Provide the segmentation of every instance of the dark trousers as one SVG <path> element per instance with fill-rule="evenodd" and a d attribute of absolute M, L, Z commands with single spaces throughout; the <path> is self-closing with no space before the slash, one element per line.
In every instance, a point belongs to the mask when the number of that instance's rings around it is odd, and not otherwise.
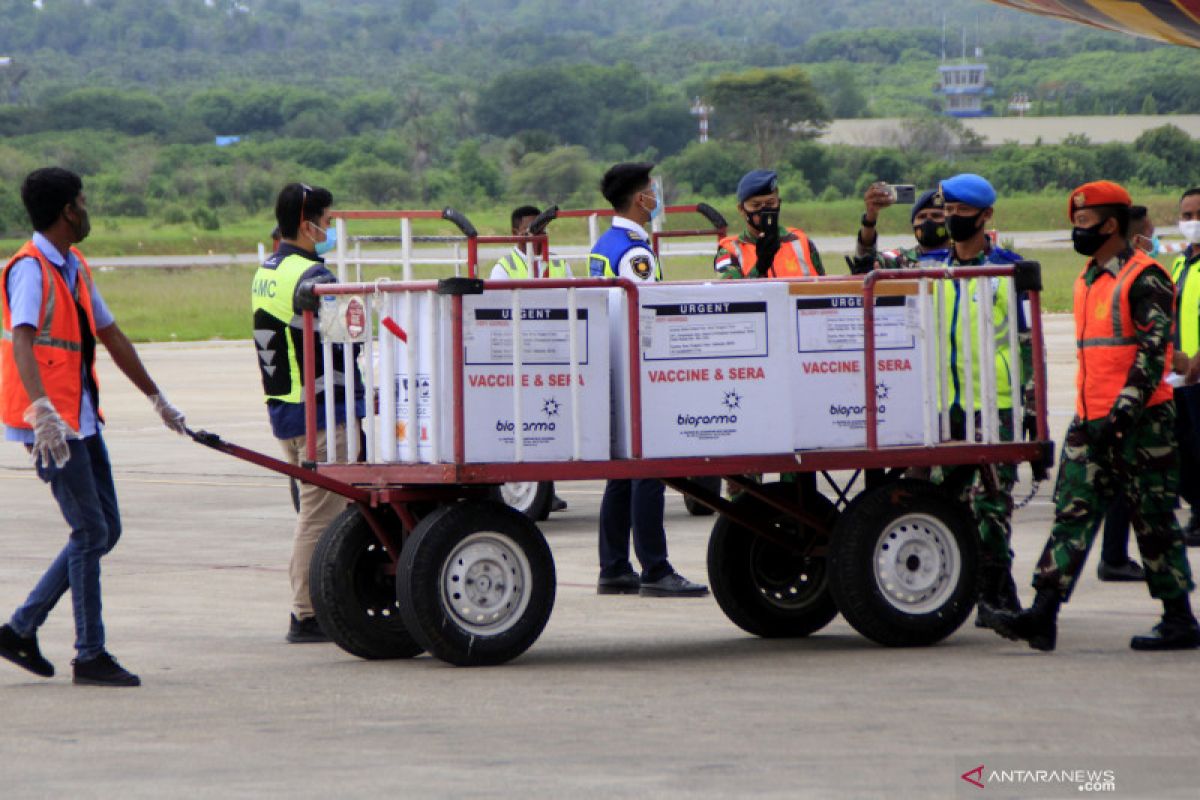
<path fill-rule="evenodd" d="M 656 581 L 673 571 L 668 559 L 665 531 L 663 523 L 665 485 L 659 480 L 636 480 L 609 480 L 606 485 L 600 511 L 599 532 L 600 577 L 608 578 L 615 577 L 634 571 L 629 559 L 631 530 L 635 553 L 642 568 L 641 577 L 643 581 Z"/>
<path fill-rule="evenodd" d="M 1122 492 L 1115 497 L 1104 519 L 1101 558 L 1104 563 L 1114 566 L 1120 566 L 1129 561 L 1128 547 L 1131 519 L 1131 512 L 1127 496 Z"/>
<path fill-rule="evenodd" d="M 71 529 L 67 545 L 62 549 L 23 604 L 13 615 L 11 624 L 18 636 L 29 636 L 41 626 L 58 601 L 70 588 L 76 632 L 76 649 L 80 660 L 90 660 L 104 651 L 105 637 L 101 613 L 100 558 L 114 548 L 121 534 L 121 523 L 107 450 L 100 434 L 69 441 L 70 457 L 62 468 L 38 464 L 37 471 L 40 478 L 49 484 L 65 520 Z"/>

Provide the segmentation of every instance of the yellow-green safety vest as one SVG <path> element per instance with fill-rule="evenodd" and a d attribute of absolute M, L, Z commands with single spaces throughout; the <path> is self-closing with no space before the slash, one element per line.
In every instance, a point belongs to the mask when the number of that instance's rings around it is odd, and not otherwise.
<path fill-rule="evenodd" d="M 300 316 L 294 313 L 293 300 L 297 286 L 304 273 L 318 263 L 293 253 L 285 257 L 272 269 L 269 265 L 274 262 L 271 258 L 255 272 L 252 287 L 252 308 L 254 315 L 254 335 L 266 400 L 277 400 L 289 403 L 303 403 L 302 374 L 300 355 L 303 346 Z"/>
<path fill-rule="evenodd" d="M 524 254 L 514 250 L 499 260 L 499 265 L 503 267 L 509 278 L 515 280 L 526 279 L 530 277 L 529 269 Z M 551 260 L 546 263 L 546 271 L 544 277 L 556 279 L 569 277 L 567 263 L 563 260 Z"/>
<path fill-rule="evenodd" d="M 1012 409 L 1012 377 L 1010 371 L 1012 357 L 1009 339 L 1009 280 L 978 278 L 951 284 L 955 289 L 947 293 L 945 307 L 945 330 L 949 332 L 949 345 L 944 351 L 948 364 L 949 388 L 949 403 L 968 409 L 961 396 L 966 389 L 966 367 L 961 350 L 967 336 L 965 326 L 970 325 L 973 410 L 982 411 L 981 392 L 981 363 L 978 330 L 978 283 L 982 280 L 993 280 L 993 303 L 991 312 L 995 341 L 996 408 L 1001 409 Z M 960 319 L 958 297 L 959 290 L 967 292 L 967 314 Z"/>
<path fill-rule="evenodd" d="M 1200 348 L 1200 273 L 1200 258 L 1196 258 L 1189 265 L 1187 253 L 1183 253 L 1176 258 L 1172 266 L 1172 278 L 1175 284 L 1177 301 L 1176 326 L 1176 347 L 1190 358 L 1194 356 Z"/>

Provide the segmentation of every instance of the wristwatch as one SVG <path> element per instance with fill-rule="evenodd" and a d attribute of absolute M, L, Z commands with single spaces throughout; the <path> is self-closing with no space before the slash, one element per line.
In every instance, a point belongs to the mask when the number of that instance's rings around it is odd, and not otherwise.
<path fill-rule="evenodd" d="M 869 228 L 875 228 L 878 221 L 873 221 L 868 219 L 865 213 L 864 213 L 861 218 L 860 222 L 862 227 Z"/>

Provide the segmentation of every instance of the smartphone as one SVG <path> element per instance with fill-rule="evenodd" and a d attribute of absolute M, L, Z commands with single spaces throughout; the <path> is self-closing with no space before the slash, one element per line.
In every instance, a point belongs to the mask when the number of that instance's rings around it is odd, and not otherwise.
<path fill-rule="evenodd" d="M 888 193 L 894 203 L 907 204 L 911 204 L 915 202 L 916 194 L 914 185 L 902 184 L 895 185 L 891 184 L 884 184 L 884 188 Z"/>

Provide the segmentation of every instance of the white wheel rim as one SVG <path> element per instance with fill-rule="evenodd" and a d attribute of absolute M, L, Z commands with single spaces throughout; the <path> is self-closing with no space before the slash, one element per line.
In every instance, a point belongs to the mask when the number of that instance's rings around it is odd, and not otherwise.
<path fill-rule="evenodd" d="M 529 562 L 522 550 L 508 537 L 496 532 L 477 532 L 464 539 L 444 562 L 441 579 L 444 605 L 461 628 L 472 634 L 494 636 L 507 631 L 520 620 L 529 603 L 528 587 L 531 573 Z"/>
<path fill-rule="evenodd" d="M 909 614 L 925 614 L 936 610 L 944 604 L 958 585 L 962 568 L 962 555 L 951 530 L 938 518 L 923 513 L 900 516 L 884 530 L 875 547 L 873 567 L 877 584 L 887 602 L 896 609 Z"/>
<path fill-rule="evenodd" d="M 519 511 L 525 512 L 531 507 L 536 497 L 540 485 L 536 482 L 508 482 L 500 485 L 500 492 L 502 500 L 505 504 Z"/>

